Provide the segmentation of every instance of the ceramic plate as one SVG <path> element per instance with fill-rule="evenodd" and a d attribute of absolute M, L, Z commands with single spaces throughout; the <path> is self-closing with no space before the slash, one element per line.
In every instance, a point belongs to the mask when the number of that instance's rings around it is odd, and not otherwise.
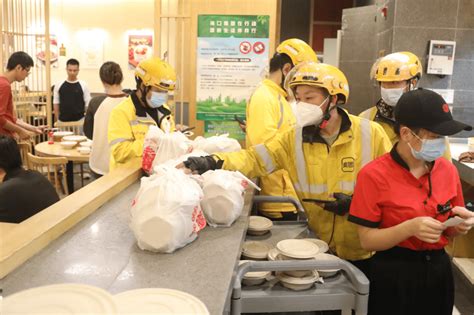
<path fill-rule="evenodd" d="M 312 242 L 306 240 L 298 239 L 288 239 L 279 242 L 276 246 L 279 251 L 286 256 L 293 258 L 302 259 L 306 259 L 313 258 L 319 251 L 318 246 Z"/>
<path fill-rule="evenodd" d="M 269 250 L 272 249 L 272 246 L 264 242 L 256 241 L 248 241 L 244 243 L 242 250 L 243 255 L 250 258 L 259 259 L 266 259 L 268 254 Z"/>
<path fill-rule="evenodd" d="M 96 287 L 80 284 L 59 284 L 57 285 L 43 286 L 22 291 L 7 297 L 3 301 L 3 310 L 4 314 L 116 314 L 117 309 L 114 300 L 113 296 L 104 290 Z"/>
<path fill-rule="evenodd" d="M 62 139 L 62 141 L 71 141 L 80 142 L 88 140 L 86 136 L 76 135 L 71 135 L 69 136 L 64 136 Z"/>
<path fill-rule="evenodd" d="M 328 244 L 324 241 L 319 239 L 307 238 L 303 240 L 305 240 L 310 241 L 317 245 L 319 249 L 318 253 L 326 253 L 329 249 L 329 248 Z"/>
<path fill-rule="evenodd" d="M 270 230 L 273 225 L 272 221 L 267 218 L 260 216 L 251 216 L 250 215 L 249 220 L 248 230 L 257 231 L 265 231 Z"/>
<path fill-rule="evenodd" d="M 53 136 L 58 137 L 70 136 L 74 134 L 73 132 L 69 131 L 57 131 L 53 133 Z"/>
<path fill-rule="evenodd" d="M 90 147 L 88 148 L 92 147 L 92 144 L 94 142 L 88 139 L 87 140 L 80 143 L 80 146 L 83 147 Z"/>
<path fill-rule="evenodd" d="M 141 289 L 126 291 L 118 294 L 114 297 L 118 310 L 118 314 L 193 314 L 205 315 L 210 314 L 203 302 L 194 296 L 184 292 L 176 290 L 160 288 L 147 288 L 145 289 Z"/>
<path fill-rule="evenodd" d="M 247 272 L 244 276 L 244 278 L 249 279 L 260 279 L 265 278 L 272 273 L 269 271 L 253 271 L 251 272 Z M 239 261 L 239 266 L 244 263 L 250 261 L 248 260 L 243 260 Z"/>
<path fill-rule="evenodd" d="M 314 283 L 319 277 L 319 275 L 317 271 L 312 271 L 312 274 L 309 275 L 304 277 L 296 277 L 290 276 L 286 274 L 283 272 L 278 272 L 276 275 L 279 280 L 287 283 L 294 284 L 299 284 L 303 285 L 305 284 Z"/>
<path fill-rule="evenodd" d="M 335 260 L 339 260 L 340 258 L 334 255 L 329 254 L 325 253 L 320 253 L 315 256 L 316 261 L 317 260 L 323 260 L 328 261 Z M 319 270 L 320 275 L 324 277 L 328 277 L 333 275 L 337 273 L 340 269 L 332 269 L 328 270 Z"/>
<path fill-rule="evenodd" d="M 271 248 L 273 249 L 269 250 L 267 257 L 269 261 L 273 261 L 278 260 L 278 256 L 280 253 L 277 248 Z"/>

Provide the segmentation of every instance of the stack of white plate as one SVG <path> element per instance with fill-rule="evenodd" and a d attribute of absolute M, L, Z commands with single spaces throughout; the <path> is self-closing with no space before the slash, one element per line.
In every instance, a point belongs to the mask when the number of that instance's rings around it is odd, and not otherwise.
<path fill-rule="evenodd" d="M 243 284 L 249 286 L 259 285 L 265 282 L 267 277 L 272 273 L 269 271 L 255 271 L 253 272 L 248 272 L 244 275 L 243 280 Z M 244 263 L 249 261 L 247 260 L 240 260 L 239 265 L 243 264 Z"/>
<path fill-rule="evenodd" d="M 102 289 L 92 286 L 80 284 L 59 284 L 57 285 L 43 286 L 22 291 L 7 297 L 3 301 L 3 310 L 2 314 L 117 314 L 117 308 L 112 295 Z"/>
<path fill-rule="evenodd" d="M 272 246 L 264 242 L 258 241 L 249 241 L 245 242 L 242 248 L 242 255 L 244 259 L 255 260 L 266 260 L 268 253 L 272 248 Z"/>
<path fill-rule="evenodd" d="M 312 260 L 319 252 L 319 247 L 314 243 L 310 241 L 302 239 L 288 239 L 279 242 L 276 247 L 280 253 L 277 257 L 277 260 Z M 285 271 L 284 273 L 292 277 L 306 277 L 311 275 L 313 271 L 311 270 L 295 270 L 291 271 Z"/>
<path fill-rule="evenodd" d="M 334 255 L 329 254 L 325 253 L 318 253 L 314 258 L 314 259 L 319 260 L 332 261 L 336 261 L 340 260 L 340 258 Z M 326 277 L 330 277 L 335 275 L 341 269 L 332 269 L 330 270 L 318 270 L 319 273 L 321 277 L 325 278 Z"/>
<path fill-rule="evenodd" d="M 204 303 L 194 296 L 184 292 L 176 290 L 160 288 L 147 288 L 145 289 L 140 289 L 123 292 L 115 295 L 114 299 L 118 309 L 118 314 L 191 314 L 208 315 L 209 313 Z"/>
<path fill-rule="evenodd" d="M 319 276 L 317 271 L 312 271 L 309 275 L 302 277 L 294 277 L 289 275 L 285 272 L 277 273 L 276 276 L 279 280 L 283 286 L 289 289 L 297 291 L 308 289 L 312 287 L 317 280 L 318 280 Z"/>
<path fill-rule="evenodd" d="M 92 286 L 80 284 L 60 284 L 40 287 L 22 291 L 7 297 L 3 301 L 2 314 L 101 314 L 182 314 L 209 315 L 209 312 L 203 302 L 194 296 L 181 291 L 159 288 L 150 288 L 127 291 L 113 296 L 102 289 Z"/>
<path fill-rule="evenodd" d="M 260 216 L 250 216 L 249 219 L 249 223 L 247 233 L 250 235 L 262 235 L 268 233 L 271 229 L 273 225 L 272 221 L 267 218 Z"/>

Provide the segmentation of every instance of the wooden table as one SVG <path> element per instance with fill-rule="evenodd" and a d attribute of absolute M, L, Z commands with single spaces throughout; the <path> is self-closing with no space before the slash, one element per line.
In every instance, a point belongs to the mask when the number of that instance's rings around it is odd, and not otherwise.
<path fill-rule="evenodd" d="M 68 189 L 70 194 L 74 192 L 73 162 L 88 162 L 89 160 L 90 154 L 82 154 L 77 151 L 77 146 L 71 149 L 66 149 L 60 146 L 59 142 L 55 142 L 54 144 L 50 144 L 46 141 L 40 143 L 35 146 L 35 150 L 36 154 L 40 156 L 53 157 L 64 157 L 68 159 L 68 162 L 66 168 L 67 181 Z"/>

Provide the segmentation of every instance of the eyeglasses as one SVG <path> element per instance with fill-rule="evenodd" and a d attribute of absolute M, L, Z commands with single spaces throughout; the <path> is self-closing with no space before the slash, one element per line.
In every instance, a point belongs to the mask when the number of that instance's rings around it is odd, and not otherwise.
<path fill-rule="evenodd" d="M 422 142 L 423 142 L 427 140 L 433 140 L 443 138 L 443 136 L 437 136 L 431 139 L 423 139 L 418 136 L 415 132 L 410 129 L 410 131 L 412 134 L 413 135 L 419 140 Z"/>
<path fill-rule="evenodd" d="M 31 67 L 26 67 L 28 68 L 23 68 L 23 70 L 27 72 L 28 75 L 31 71 Z"/>

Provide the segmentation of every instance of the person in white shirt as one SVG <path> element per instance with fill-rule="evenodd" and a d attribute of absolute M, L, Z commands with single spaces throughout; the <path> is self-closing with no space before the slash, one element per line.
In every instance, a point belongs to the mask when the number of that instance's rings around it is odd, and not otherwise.
<path fill-rule="evenodd" d="M 106 93 L 106 98 L 100 96 L 93 98 L 87 111 L 84 126 L 84 130 L 87 136 L 93 140 L 92 149 L 89 162 L 90 167 L 93 172 L 99 175 L 106 175 L 109 171 L 109 163 L 110 151 L 107 137 L 109 117 L 113 108 L 124 100 L 128 95 L 122 91 L 123 74 L 119 64 L 109 61 L 103 64 L 100 69 L 99 74 Z"/>
<path fill-rule="evenodd" d="M 53 100 L 55 119 L 64 122 L 78 121 L 83 119 L 84 117 L 85 110 L 91 98 L 89 90 L 85 82 L 77 78 L 79 71 L 79 61 L 75 59 L 69 59 L 66 64 L 67 79 L 57 83 L 54 87 L 53 96 Z"/>

